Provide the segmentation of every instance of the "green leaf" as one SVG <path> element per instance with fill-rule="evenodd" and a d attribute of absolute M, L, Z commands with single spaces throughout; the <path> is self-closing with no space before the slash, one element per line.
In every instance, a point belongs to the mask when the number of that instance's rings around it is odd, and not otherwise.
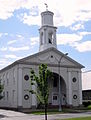
<path fill-rule="evenodd" d="M 36 92 L 32 90 L 28 91 L 32 94 L 36 94 Z"/>
<path fill-rule="evenodd" d="M 35 83 L 33 82 L 31 82 L 31 85 L 35 85 Z"/>
<path fill-rule="evenodd" d="M 34 74 L 34 70 L 31 70 L 31 74 Z"/>

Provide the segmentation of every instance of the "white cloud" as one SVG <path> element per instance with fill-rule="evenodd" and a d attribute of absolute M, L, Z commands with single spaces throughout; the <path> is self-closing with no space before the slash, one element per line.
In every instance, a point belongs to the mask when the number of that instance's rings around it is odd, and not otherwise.
<path fill-rule="evenodd" d="M 60 45 L 67 45 L 67 44 L 74 48 L 80 52 L 84 52 L 91 51 L 91 40 L 88 40 L 84 42 L 82 40 L 85 35 L 91 35 L 91 32 L 80 32 L 76 34 L 57 34 L 57 44 Z"/>
<path fill-rule="evenodd" d="M 10 45 L 14 43 L 16 43 L 17 40 L 12 40 L 10 41 L 6 44 Z"/>
<path fill-rule="evenodd" d="M 9 35 L 7 34 L 9 33 L 4 33 L 5 36 Z"/>
<path fill-rule="evenodd" d="M 91 51 L 91 41 L 84 41 L 86 42 L 78 43 L 76 44 L 75 47 L 79 52 L 84 52 Z"/>
<path fill-rule="evenodd" d="M 2 51 L 7 51 L 7 47 L 3 47 L 1 48 L 0 49 Z"/>
<path fill-rule="evenodd" d="M 29 50 L 31 48 L 29 46 L 26 46 L 22 47 L 9 47 L 9 50 L 12 51 L 22 51 Z"/>
<path fill-rule="evenodd" d="M 13 16 L 14 11 L 22 8 L 27 9 L 29 10 L 29 14 L 25 13 L 23 14 L 22 12 L 22 18 L 20 17 L 22 22 L 29 25 L 40 25 L 40 13 L 45 10 L 45 8 L 44 3 L 46 2 L 47 3 L 49 7 L 48 9 L 54 12 L 54 17 L 55 15 L 54 19 L 56 27 L 57 26 L 69 26 L 78 21 L 84 22 L 88 20 L 91 20 L 91 0 L 83 0 L 85 1 L 81 0 L 54 0 L 56 1 L 50 0 L 20 0 L 0 0 L 0 18 L 3 19 L 7 19 L 12 16 Z M 17 15 L 20 16 L 19 14 Z"/>
<path fill-rule="evenodd" d="M 31 25 L 39 25 L 40 27 L 40 20 L 41 22 L 40 17 L 41 16 L 30 16 L 25 13 L 24 12 L 23 19 L 22 20 L 24 24 Z"/>
<path fill-rule="evenodd" d="M 91 20 L 91 10 L 89 11 L 84 11 L 86 12 L 82 11 L 79 11 L 79 12 L 76 18 L 74 19 L 77 21 L 84 21 L 82 22 L 86 21 Z"/>
<path fill-rule="evenodd" d="M 32 37 L 31 40 L 31 45 L 34 45 L 39 43 L 39 37 Z"/>
<path fill-rule="evenodd" d="M 22 8 L 20 7 L 24 7 L 22 6 L 27 2 L 24 0 L 11 0 L 13 1 L 9 0 L 0 0 L 0 19 L 4 19 L 3 20 L 7 19 L 12 16 L 13 16 L 13 12 L 16 10 Z"/>
<path fill-rule="evenodd" d="M 84 29 L 84 25 L 80 23 L 81 24 L 77 24 L 72 27 L 71 25 L 70 29 L 76 31 L 80 29 Z"/>
<path fill-rule="evenodd" d="M 10 64 L 11 62 L 6 59 L 0 59 L 0 69 L 1 69 Z"/>
<path fill-rule="evenodd" d="M 11 55 L 5 55 L 5 58 L 10 58 L 15 59 L 20 58 L 15 55 L 9 54 Z"/>
<path fill-rule="evenodd" d="M 9 45 L 13 44 L 22 40 L 24 40 L 24 37 L 22 35 L 18 34 L 14 35 L 15 38 L 17 39 L 8 41 L 7 45 L 8 44 Z M 10 35 L 11 39 L 13 36 L 13 35 Z"/>
<path fill-rule="evenodd" d="M 0 33 L 0 38 L 2 35 L 2 33 Z"/>
<path fill-rule="evenodd" d="M 34 0 L 29 1 L 31 0 L 11 0 L 13 1 L 9 0 L 0 0 L 0 19 L 7 20 L 5 19 L 9 19 L 8 18 L 13 16 L 14 11 L 22 8 L 30 9 L 34 7 L 34 6 L 38 6 L 39 3 L 44 1 L 41 0 L 37 1 L 37 0 L 34 1 Z M 33 8 L 31 12 L 32 14 L 30 15 L 34 15 L 34 13 Z"/>
<path fill-rule="evenodd" d="M 5 55 L 5 58 L 2 59 L 2 58 L 0 58 L 0 69 L 1 69 L 11 64 L 13 61 L 17 60 L 23 57 L 17 57 L 16 55 L 10 54 L 9 55 Z M 12 59 L 11 61 L 10 59 Z M 12 60 L 14 60 L 12 61 Z M 10 58 L 10 59 L 9 58 Z"/>
<path fill-rule="evenodd" d="M 25 37 L 19 34 L 16 35 L 16 36 L 21 39 L 23 40 L 24 38 Z"/>
<path fill-rule="evenodd" d="M 83 31 L 85 32 L 79 32 L 79 34 L 83 36 L 87 35 L 91 35 L 91 32 Z"/>
<path fill-rule="evenodd" d="M 91 19 L 91 12 L 90 14 L 91 9 L 90 4 L 91 6 L 91 0 L 83 0 L 85 1 L 81 0 L 67 0 L 69 1 L 65 0 L 56 0 L 55 5 L 54 4 L 55 11 L 56 15 L 55 13 L 55 19 L 54 17 L 55 21 L 55 24 L 58 26 L 62 26 L 60 25 L 67 26 L 72 25 L 72 24 L 77 22 L 80 21 L 84 22 Z M 57 1 L 58 3 L 57 5 L 56 3 Z M 55 8 L 55 6 L 56 6 L 58 7 Z"/>
<path fill-rule="evenodd" d="M 81 35 L 73 34 L 57 34 L 57 44 L 61 44 L 65 45 L 68 44 L 73 45 L 73 43 L 78 42 L 82 39 L 82 36 Z"/>
<path fill-rule="evenodd" d="M 0 33 L 0 37 L 5 36 L 9 35 L 7 34 L 9 33 Z"/>

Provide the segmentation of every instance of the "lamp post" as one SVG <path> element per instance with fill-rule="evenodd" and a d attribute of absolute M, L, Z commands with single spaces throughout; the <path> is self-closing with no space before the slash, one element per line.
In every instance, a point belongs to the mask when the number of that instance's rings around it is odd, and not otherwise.
<path fill-rule="evenodd" d="M 58 62 L 58 66 L 59 76 L 59 111 L 62 111 L 61 104 L 61 88 L 60 75 L 60 66 L 62 58 L 66 55 L 68 55 L 68 53 L 66 53 L 62 55 Z"/>

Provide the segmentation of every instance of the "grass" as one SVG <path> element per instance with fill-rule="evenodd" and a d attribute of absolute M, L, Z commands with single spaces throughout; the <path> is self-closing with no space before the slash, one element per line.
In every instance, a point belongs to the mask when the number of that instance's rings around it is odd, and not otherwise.
<path fill-rule="evenodd" d="M 91 106 L 88 107 L 90 108 L 82 109 L 62 109 L 62 112 L 59 112 L 58 109 L 48 109 L 48 112 L 46 113 L 51 114 L 55 114 L 68 113 L 77 113 L 84 112 L 91 111 Z M 36 111 L 32 111 L 30 114 L 40 115 L 44 115 L 45 114 L 44 109 L 39 109 L 41 110 L 37 109 Z"/>
<path fill-rule="evenodd" d="M 65 112 L 60 112 L 56 109 L 52 110 L 54 109 L 50 110 L 49 109 L 47 113 L 50 114 L 58 114 L 63 113 Z M 31 112 L 32 114 L 39 115 L 44 115 L 46 113 L 42 110 L 40 111 L 35 111 Z"/>
<path fill-rule="evenodd" d="M 91 106 L 90 104 L 87 108 L 90 110 L 91 110 Z"/>
<path fill-rule="evenodd" d="M 75 113 L 77 112 L 72 109 L 62 109 L 61 113 L 58 109 L 48 109 L 48 112 L 46 112 L 50 115 L 51 114 L 58 114 L 67 113 L 71 113 L 75 112 Z M 44 115 L 45 114 L 44 109 L 39 109 L 41 110 L 37 109 L 36 111 L 32 111 L 30 114 L 40 115 Z M 78 110 L 77 111 L 78 113 Z"/>
<path fill-rule="evenodd" d="M 49 109 L 48 111 L 48 115 L 53 114 L 57 114 L 66 113 L 70 113 L 71 112 L 72 114 L 72 108 L 71 111 L 67 109 L 66 109 L 61 112 L 58 111 L 58 109 Z M 91 117 L 78 117 L 80 118 L 76 118 L 62 119 L 57 119 L 60 120 L 91 120 Z M 42 110 L 38 111 L 35 111 L 31 112 L 32 114 L 37 115 L 44 115 L 46 113 Z M 73 111 L 74 111 L 74 110 L 73 109 Z"/>
<path fill-rule="evenodd" d="M 91 117 L 81 117 L 79 118 L 75 118 L 63 119 L 59 119 L 62 120 L 91 120 Z"/>

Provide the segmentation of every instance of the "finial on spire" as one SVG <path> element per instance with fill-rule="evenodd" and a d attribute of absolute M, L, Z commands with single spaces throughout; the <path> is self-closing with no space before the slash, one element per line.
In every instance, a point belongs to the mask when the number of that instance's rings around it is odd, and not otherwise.
<path fill-rule="evenodd" d="M 48 7 L 47 3 L 44 3 L 46 7 L 46 11 L 48 11 Z"/>

